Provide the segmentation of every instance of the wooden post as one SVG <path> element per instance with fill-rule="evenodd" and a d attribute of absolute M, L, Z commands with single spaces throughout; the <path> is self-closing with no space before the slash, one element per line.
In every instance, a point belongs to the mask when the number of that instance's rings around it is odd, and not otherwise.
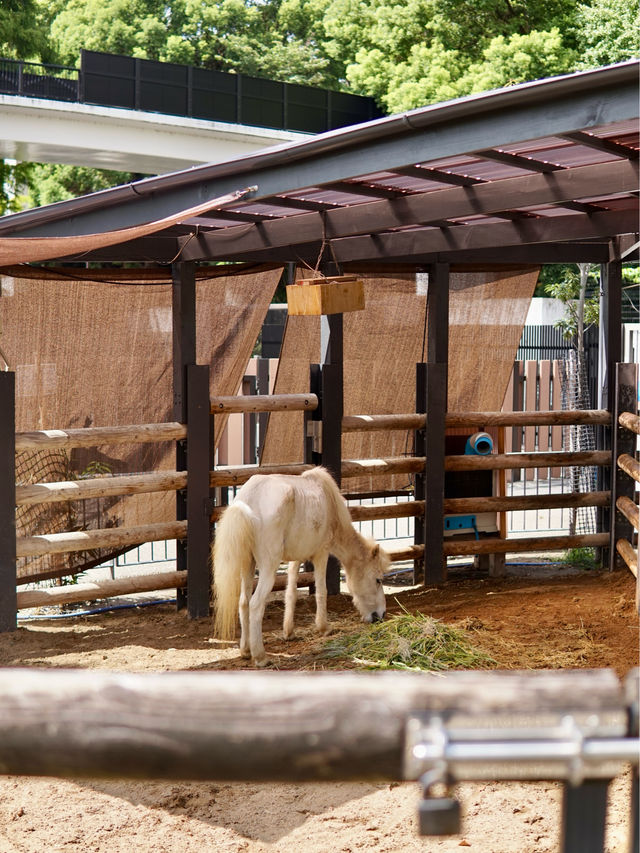
<path fill-rule="evenodd" d="M 0 374 L 0 632 L 14 631 L 17 625 L 16 576 L 15 469 L 15 372 L 3 371 Z"/>
<path fill-rule="evenodd" d="M 322 406 L 322 464 L 331 472 L 339 487 L 341 484 L 343 395 L 343 313 L 321 315 Z M 328 562 L 326 575 L 327 591 L 328 595 L 337 595 L 340 591 L 340 563 L 332 554 Z M 322 267 L 323 275 L 338 275 L 342 272 L 334 262 L 325 262 Z"/>
<path fill-rule="evenodd" d="M 187 595 L 188 616 L 193 619 L 209 617 L 210 608 L 210 515 L 212 510 L 210 488 L 211 451 L 213 446 L 212 425 L 209 397 L 209 366 L 190 364 L 187 369 L 188 384 L 187 453 Z"/>
<path fill-rule="evenodd" d="M 196 304 L 195 265 L 190 262 L 180 262 L 172 265 L 173 351 L 173 419 L 184 424 L 187 420 L 187 365 L 196 363 Z M 187 571 L 187 543 L 179 540 L 176 544 L 176 571 Z M 178 441 L 176 447 L 176 471 L 187 470 L 187 451 L 185 441 Z M 176 520 L 181 521 L 187 519 L 187 497 L 185 491 L 179 491 L 176 497 Z M 187 606 L 187 598 L 184 589 L 177 589 L 177 608 L 182 609 Z"/>
<path fill-rule="evenodd" d="M 443 550 L 444 528 L 444 484 L 445 422 L 447 409 L 449 293 L 449 264 L 434 264 L 429 266 L 429 277 L 427 315 L 427 363 L 425 380 L 426 420 L 425 443 L 426 458 L 425 473 L 425 505 L 424 528 L 425 556 L 425 585 L 442 583 L 447 577 L 446 563 Z"/>
<path fill-rule="evenodd" d="M 637 406 L 637 365 L 632 363 L 617 363 L 615 374 L 615 389 L 612 432 L 611 499 L 610 512 L 610 529 L 611 535 L 609 551 L 609 569 L 612 570 L 621 564 L 615 545 L 620 538 L 632 541 L 633 527 L 629 521 L 616 507 L 617 498 L 625 496 L 633 501 L 635 490 L 634 480 L 618 467 L 617 461 L 621 454 L 626 453 L 632 456 L 635 452 L 636 434 L 621 426 L 618 419 L 621 413 L 625 411 L 635 413 Z"/>
<path fill-rule="evenodd" d="M 427 365 L 423 362 L 416 364 L 416 413 L 422 414 L 426 413 L 426 375 Z M 422 428 L 415 430 L 414 455 L 418 457 L 426 457 L 425 437 L 426 425 L 425 419 Z M 423 471 L 415 475 L 414 500 L 424 502 L 425 498 L 425 472 Z M 423 583 L 425 579 L 425 561 L 423 557 L 414 561 L 413 576 L 413 584 Z M 423 546 L 425 542 L 425 523 L 416 518 L 414 525 L 414 545 Z"/>

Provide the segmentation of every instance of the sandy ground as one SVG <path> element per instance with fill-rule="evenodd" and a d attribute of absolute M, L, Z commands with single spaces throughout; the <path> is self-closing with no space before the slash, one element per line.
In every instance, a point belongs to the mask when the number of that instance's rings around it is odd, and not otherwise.
<path fill-rule="evenodd" d="M 417 834 L 418 790 L 416 784 L 326 784 L 302 785 L 145 783 L 0 777 L 0 853 L 55 853 L 65 851 L 100 853 L 187 853 L 205 851 L 251 851 L 257 853 L 355 853 L 359 851 L 457 851 L 467 847 L 483 853 L 542 853 L 560 850 L 560 787 L 554 784 L 487 783 L 458 785 L 457 793 L 463 804 L 463 835 L 442 839 L 421 839 Z M 442 588 L 423 591 L 388 589 L 388 611 L 420 611 L 469 630 L 475 644 L 489 652 L 503 668 L 613 667 L 621 677 L 638 664 L 638 624 L 634 607 L 634 579 L 627 573 L 580 572 L 559 578 L 538 573 L 502 579 L 460 578 Z M 14 634 L 0 636 L 0 666 L 71 667 L 140 671 L 246 668 L 234 646 L 211 640 L 211 626 L 206 620 L 194 622 L 169 604 L 58 620 L 23 622 Z M 316 669 L 336 666 L 322 658 L 323 641 L 313 633 L 313 599 L 302 593 L 296 612 L 298 635 L 286 644 L 279 635 L 283 606 L 278 597 L 270 604 L 265 621 L 265 646 L 279 669 Z M 628 852 L 629 773 L 624 773 L 611 785 L 606 850 L 610 853 Z M 347 597 L 329 600 L 334 632 L 356 630 L 360 625 Z"/>

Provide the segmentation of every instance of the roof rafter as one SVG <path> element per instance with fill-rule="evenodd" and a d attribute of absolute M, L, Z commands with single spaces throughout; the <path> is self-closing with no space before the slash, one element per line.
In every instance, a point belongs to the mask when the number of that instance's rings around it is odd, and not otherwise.
<path fill-rule="evenodd" d="M 578 131 L 569 133 L 560 134 L 560 138 L 586 146 L 600 151 L 629 159 L 638 159 L 640 155 L 639 151 L 620 144 L 608 139 Z"/>
<path fill-rule="evenodd" d="M 423 225 L 444 220 L 480 214 L 494 214 L 513 207 L 529 205 L 564 204 L 567 200 L 589 195 L 601 181 L 618 193 L 633 191 L 638 184 L 638 164 L 626 160 L 549 173 L 529 175 L 489 182 L 469 187 L 459 187 L 406 196 L 399 199 L 372 202 L 329 211 L 321 215 L 316 213 L 302 214 L 264 222 L 260 228 L 228 228 L 220 231 L 201 233 L 194 238 L 182 238 L 186 260 L 196 260 L 211 257 L 229 257 L 275 247 L 309 243 L 326 237 L 330 239 L 372 233 L 419 224 Z"/>

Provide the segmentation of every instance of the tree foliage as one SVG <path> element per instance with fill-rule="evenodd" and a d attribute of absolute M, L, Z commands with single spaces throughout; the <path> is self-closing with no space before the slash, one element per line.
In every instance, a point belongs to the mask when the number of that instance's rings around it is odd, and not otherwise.
<path fill-rule="evenodd" d="M 204 67 L 350 91 L 375 97 L 383 108 L 395 112 L 521 82 L 624 60 L 638 54 L 637 21 L 639 0 L 0 0 L 0 49 L 4 56 L 78 65 L 82 48 Z M 38 186 L 32 190 L 32 202 L 66 196 L 79 188 L 96 189 L 109 180 L 120 182 L 124 174 L 97 174 L 93 186 L 87 171 L 38 166 Z M 5 166 L 3 188 L 8 195 L 29 178 L 28 169 L 12 176 Z"/>

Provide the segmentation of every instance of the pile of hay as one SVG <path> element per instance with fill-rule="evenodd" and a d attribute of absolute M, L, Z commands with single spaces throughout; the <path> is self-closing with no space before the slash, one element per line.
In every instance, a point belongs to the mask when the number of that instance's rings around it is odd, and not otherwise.
<path fill-rule="evenodd" d="M 419 613 L 412 615 L 405 612 L 369 626 L 359 632 L 331 639 L 325 645 L 324 656 L 329 659 L 346 661 L 371 669 L 398 669 L 411 671 L 492 668 L 498 664 L 489 655 L 473 647 L 464 631 L 448 626 L 433 618 Z"/>

